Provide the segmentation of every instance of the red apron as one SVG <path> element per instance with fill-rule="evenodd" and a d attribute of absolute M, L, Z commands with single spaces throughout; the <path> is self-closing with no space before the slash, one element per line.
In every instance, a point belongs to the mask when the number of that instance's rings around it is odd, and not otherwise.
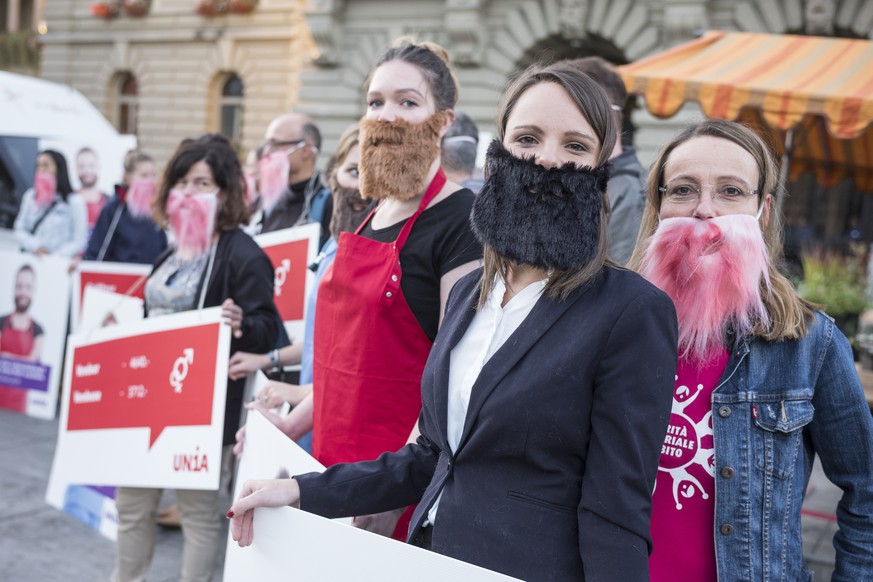
<path fill-rule="evenodd" d="M 341 233 L 335 259 L 320 283 L 314 329 L 313 396 L 313 455 L 326 466 L 342 462 L 376 459 L 382 452 L 399 450 L 407 441 L 421 410 L 421 377 L 432 343 L 424 332 L 403 296 L 399 255 L 417 219 L 447 181 L 441 168 L 428 188 L 416 212 L 408 219 L 394 242 L 383 243 L 358 235 L 376 211 L 371 213 L 354 234 L 347 232 Z"/>
<path fill-rule="evenodd" d="M 16 356 L 29 357 L 32 351 L 35 342 L 34 337 L 35 328 L 32 319 L 29 323 L 29 327 L 24 330 L 19 330 L 12 327 L 12 315 L 10 314 L 6 320 L 2 330 L 0 330 L 0 353 L 16 355 Z"/>

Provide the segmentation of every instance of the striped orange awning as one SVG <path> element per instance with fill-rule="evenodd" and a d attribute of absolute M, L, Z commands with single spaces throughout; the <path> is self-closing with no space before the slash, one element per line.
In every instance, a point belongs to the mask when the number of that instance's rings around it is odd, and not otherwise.
<path fill-rule="evenodd" d="M 795 135 L 790 174 L 792 180 L 806 172 L 813 172 L 823 185 L 829 186 L 846 177 L 854 179 L 859 189 L 873 192 L 873 42 L 853 39 L 711 31 L 696 40 L 619 68 L 630 93 L 643 96 L 650 112 L 657 117 L 672 117 L 686 101 L 697 101 L 708 117 L 764 122 L 775 133 L 773 141 L 781 146 L 786 131 L 793 128 Z"/>

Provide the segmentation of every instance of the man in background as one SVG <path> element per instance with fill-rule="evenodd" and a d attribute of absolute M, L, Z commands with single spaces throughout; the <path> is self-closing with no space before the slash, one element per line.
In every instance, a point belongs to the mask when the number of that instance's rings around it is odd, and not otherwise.
<path fill-rule="evenodd" d="M 263 213 L 260 232 L 268 232 L 312 222 L 321 224 L 321 245 L 329 235 L 329 223 L 332 212 L 332 203 L 329 191 L 316 168 L 317 157 L 321 147 L 321 135 L 319 129 L 308 116 L 296 113 L 282 115 L 273 120 L 267 128 L 258 166 L 258 181 L 261 209 Z"/>
<path fill-rule="evenodd" d="M 443 138 L 441 160 L 443 169 L 448 179 L 478 194 L 482 187 L 484 181 L 474 177 L 479 135 L 477 126 L 468 115 L 457 110 L 455 120 L 448 130 Z"/>

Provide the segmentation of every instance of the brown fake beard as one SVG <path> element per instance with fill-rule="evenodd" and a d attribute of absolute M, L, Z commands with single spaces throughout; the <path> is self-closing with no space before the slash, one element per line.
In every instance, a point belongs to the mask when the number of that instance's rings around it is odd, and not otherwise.
<path fill-rule="evenodd" d="M 356 188 L 346 188 L 336 185 L 331 188 L 333 199 L 333 211 L 330 223 L 330 233 L 337 241 L 341 232 L 354 232 L 366 216 L 371 202 L 361 197 L 360 191 Z"/>
<path fill-rule="evenodd" d="M 440 133 L 446 118 L 445 112 L 439 111 L 421 123 L 413 124 L 403 120 L 387 122 L 366 118 L 360 122 L 360 143 L 361 157 L 359 165 L 361 194 L 367 199 L 384 199 L 409 200 L 421 194 L 427 187 L 426 179 L 433 162 L 438 158 Z"/>

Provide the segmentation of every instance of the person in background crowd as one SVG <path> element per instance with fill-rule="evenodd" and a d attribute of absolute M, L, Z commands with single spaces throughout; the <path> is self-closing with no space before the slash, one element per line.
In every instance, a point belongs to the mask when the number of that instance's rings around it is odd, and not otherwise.
<path fill-rule="evenodd" d="M 471 222 L 485 249 L 485 268 L 459 280 L 449 297 L 446 314 L 423 375 L 419 441 L 369 462 L 337 465 L 320 474 L 311 473 L 284 480 L 246 482 L 230 511 L 233 538 L 244 546 L 252 541 L 252 507 L 292 504 L 324 516 L 346 515 L 418 503 L 409 533 L 410 543 L 524 580 L 606 580 L 648 582 L 649 514 L 658 458 L 669 416 L 677 343 L 675 310 L 669 298 L 640 276 L 607 260 L 607 161 L 618 133 L 606 95 L 592 80 L 572 67 L 559 65 L 527 71 L 504 93 L 497 119 L 499 141 L 489 147 L 485 185 L 473 204 Z"/>
<path fill-rule="evenodd" d="M 83 252 L 87 242 L 87 212 L 85 202 L 81 196 L 73 192 L 68 176 L 66 160 L 61 153 L 51 150 L 46 150 L 39 153 L 36 160 L 36 169 L 33 187 L 24 194 L 14 225 L 15 236 L 21 249 L 38 255 L 51 254 L 67 257 L 73 257 Z"/>
<path fill-rule="evenodd" d="M 97 188 L 99 164 L 96 152 L 91 147 L 83 147 L 78 152 L 76 158 L 76 168 L 81 187 L 78 191 L 86 203 L 88 224 L 88 237 L 90 237 L 99 216 L 107 201 L 107 196 Z"/>
<path fill-rule="evenodd" d="M 167 249 L 167 238 L 165 233 L 152 219 L 152 208 L 157 184 L 155 160 L 143 152 L 132 150 L 125 156 L 123 182 L 116 186 L 115 197 L 106 204 L 99 216 L 84 256 L 86 260 L 148 264 L 152 264 Z"/>
<path fill-rule="evenodd" d="M 258 162 L 258 185 L 263 215 L 260 232 L 268 232 L 317 221 L 322 227 L 322 238 L 319 245 L 324 244 L 329 234 L 329 222 L 332 210 L 329 189 L 322 183 L 320 174 L 316 168 L 317 157 L 321 147 L 321 135 L 319 129 L 308 116 L 297 113 L 280 115 L 270 123 L 265 134 L 265 141 L 260 150 L 261 156 Z"/>
<path fill-rule="evenodd" d="M 843 490 L 837 511 L 835 581 L 873 580 L 873 423 L 847 341 L 832 320 L 800 297 L 778 269 L 781 257 L 781 219 L 774 203 L 778 186 L 778 167 L 766 144 L 750 129 L 733 121 L 709 120 L 686 127 L 661 150 L 648 181 L 648 203 L 631 265 L 672 297 L 678 312 L 680 361 L 675 383 L 673 412 L 664 442 L 653 501 L 651 574 L 654 582 L 730 582 L 744 580 L 811 580 L 803 552 L 801 508 L 816 454 L 828 479 Z"/>
<path fill-rule="evenodd" d="M 421 374 L 440 322 L 448 292 L 457 280 L 480 264 L 481 247 L 470 229 L 469 218 L 475 194 L 447 180 L 440 166 L 440 141 L 453 119 L 459 89 L 445 52 L 439 45 L 402 38 L 379 59 L 367 82 L 367 111 L 360 125 L 360 188 L 362 196 L 380 202 L 355 233 L 341 233 L 334 261 L 319 286 L 313 348 L 313 393 L 281 420 L 279 427 L 293 440 L 313 430 L 313 455 L 324 465 L 375 458 L 384 451 L 397 451 L 410 438 L 421 408 Z M 355 524 L 370 530 L 405 538 L 405 522 L 395 526 L 403 510 L 372 516 L 357 516 Z"/>
<path fill-rule="evenodd" d="M 16 273 L 14 288 L 14 311 L 0 318 L 0 355 L 32 361 L 39 361 L 42 352 L 43 328 L 31 316 L 29 312 L 33 299 L 36 283 L 35 273 L 32 266 L 24 263 Z"/>
<path fill-rule="evenodd" d="M 275 349 L 267 354 L 253 354 L 238 352 L 230 359 L 229 374 L 232 379 L 240 378 L 259 369 L 266 371 L 275 370 L 287 365 L 301 364 L 299 384 L 271 381 L 260 391 L 256 398 L 263 408 L 274 409 L 286 401 L 294 407 L 311 393 L 312 387 L 313 340 L 317 295 L 320 282 L 335 256 L 340 233 L 354 231 L 366 215 L 370 205 L 360 194 L 358 181 L 359 151 L 359 132 L 357 124 L 346 130 L 340 138 L 336 151 L 328 166 L 328 181 L 334 203 L 330 227 L 331 236 L 310 268 L 314 268 L 316 272 L 315 282 L 308 298 L 303 340 L 281 349 Z M 311 451 L 311 438 L 307 435 L 296 441 L 307 451 Z M 236 453 L 241 455 L 245 427 L 238 433 Z M 275 425 L 280 423 L 279 417 L 266 412 Z"/>
<path fill-rule="evenodd" d="M 632 144 L 623 145 L 620 132 L 610 159 L 612 169 L 608 186 L 610 209 L 608 228 L 610 257 L 621 265 L 625 265 L 630 258 L 641 222 L 645 200 L 645 190 L 646 172 L 641 165 Z M 565 61 L 570 65 L 593 78 L 604 90 L 610 99 L 611 107 L 617 120 L 618 131 L 621 132 L 624 106 L 627 99 L 627 92 L 623 81 L 612 64 L 600 57 L 593 56 Z"/>
<path fill-rule="evenodd" d="M 185 141 L 170 160 L 153 204 L 154 214 L 159 223 L 168 224 L 175 237 L 175 244 L 158 259 L 145 287 L 145 308 L 147 317 L 221 305 L 223 317 L 232 329 L 231 353 L 241 350 L 264 353 L 277 341 L 280 318 L 273 302 L 273 268 L 269 259 L 256 243 L 238 228 L 248 220 L 242 171 L 230 142 L 221 135 L 205 135 L 198 139 Z M 176 496 L 180 511 L 184 542 L 181 581 L 210 581 L 219 556 L 223 548 L 221 513 L 222 496 L 232 471 L 232 451 L 226 445 L 222 460 L 222 485 L 218 491 L 177 489 Z M 144 580 L 153 555 L 155 539 L 155 515 L 162 493 L 160 489 L 120 487 L 115 495 L 119 518 L 116 567 L 113 576 L 116 581 Z M 231 444 L 239 424 L 244 382 L 228 382 L 224 423 L 224 445 Z"/>
<path fill-rule="evenodd" d="M 471 118 L 464 112 L 456 111 L 454 121 L 443 138 L 441 148 L 441 160 L 447 179 L 471 190 L 476 194 L 482 189 L 483 180 L 474 177 L 478 143 L 478 128 Z"/>

